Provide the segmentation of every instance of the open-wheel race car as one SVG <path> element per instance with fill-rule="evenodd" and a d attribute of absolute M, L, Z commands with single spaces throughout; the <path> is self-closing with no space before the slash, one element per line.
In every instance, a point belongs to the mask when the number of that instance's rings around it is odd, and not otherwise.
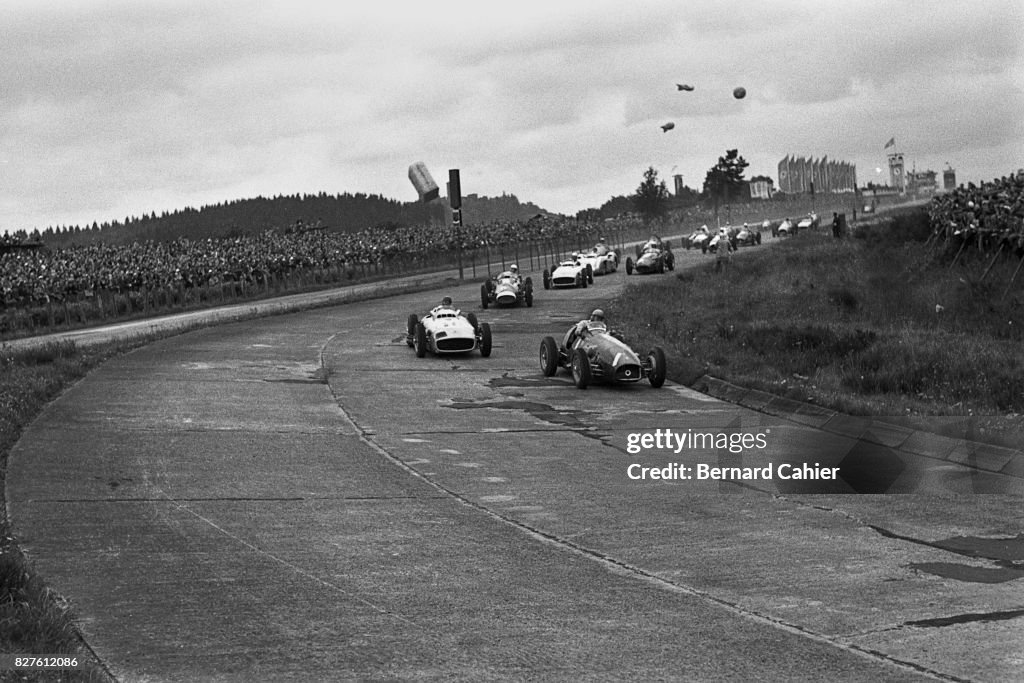
<path fill-rule="evenodd" d="M 430 351 L 437 355 L 467 353 L 479 349 L 482 356 L 487 357 L 491 354 L 492 346 L 491 330 L 488 323 L 478 321 L 474 313 L 463 314 L 452 306 L 450 298 L 445 297 L 444 302 L 419 319 L 414 313 L 408 317 L 407 328 L 407 345 L 415 350 L 417 357 L 423 358 Z"/>
<path fill-rule="evenodd" d="M 645 357 L 641 357 L 628 345 L 607 329 L 603 322 L 591 320 L 581 322 L 571 328 L 560 343 L 550 336 L 545 337 L 541 343 L 539 357 L 541 370 L 545 376 L 552 377 L 560 367 L 569 370 L 577 387 L 584 390 L 591 382 L 618 383 L 635 383 L 647 379 L 653 388 L 662 387 L 666 377 L 666 363 L 664 351 L 659 347 L 652 348 Z"/>
<path fill-rule="evenodd" d="M 589 284 L 593 284 L 594 272 L 592 267 L 580 260 L 577 255 L 571 259 L 563 260 L 553 269 L 544 269 L 543 274 L 543 284 L 545 289 L 568 287 L 586 288 Z"/>
<path fill-rule="evenodd" d="M 820 216 L 814 212 L 808 214 L 797 223 L 797 229 L 799 230 L 816 229 L 820 227 Z"/>
<path fill-rule="evenodd" d="M 760 245 L 762 240 L 761 232 L 758 226 L 745 223 L 740 230 L 737 232 L 733 242 L 736 247 L 743 246 L 751 246 Z"/>
<path fill-rule="evenodd" d="M 589 266 L 594 275 L 601 275 L 613 273 L 617 270 L 619 262 L 619 257 L 618 252 L 608 247 L 601 239 L 595 246 L 588 250 L 575 255 L 585 266 Z"/>
<path fill-rule="evenodd" d="M 653 238 L 645 244 L 637 247 L 637 258 L 634 262 L 631 256 L 626 258 L 626 274 L 631 275 L 634 271 L 639 274 L 662 273 L 666 270 L 674 270 L 674 257 L 668 242 Z"/>
<path fill-rule="evenodd" d="M 513 265 L 510 269 L 499 274 L 489 279 L 481 285 L 481 305 L 485 309 L 492 304 L 499 306 L 512 306 L 524 304 L 528 307 L 533 307 L 533 283 L 530 277 L 523 278 L 519 275 L 517 267 Z"/>

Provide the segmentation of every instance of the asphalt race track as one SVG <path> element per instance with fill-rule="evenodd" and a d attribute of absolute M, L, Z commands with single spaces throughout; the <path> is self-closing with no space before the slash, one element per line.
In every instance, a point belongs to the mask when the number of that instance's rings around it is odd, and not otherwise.
<path fill-rule="evenodd" d="M 724 403 L 679 385 L 575 388 L 566 374 L 543 378 L 536 358 L 541 337 L 559 334 L 627 283 L 673 275 L 630 276 L 620 271 L 584 290 L 538 291 L 534 308 L 479 310 L 479 283 L 213 327 L 162 340 L 107 363 L 52 403 L 17 444 L 9 464 L 8 505 L 15 530 L 42 577 L 75 607 L 86 642 L 120 681 L 425 679 L 636 680 L 1012 680 L 1024 667 L 1022 478 L 982 473 L 941 460 L 898 452 L 889 495 L 856 495 L 840 480 L 828 491 L 789 481 L 633 480 L 628 466 L 759 467 L 786 462 L 836 466 L 861 446 L 854 440 Z M 405 342 L 406 317 L 426 312 L 445 292 L 493 326 L 494 354 L 418 359 Z M 667 429 L 764 433 L 768 448 L 736 454 L 724 449 L 626 451 L 631 436 Z M 974 494 L 980 478 L 999 494 Z"/>

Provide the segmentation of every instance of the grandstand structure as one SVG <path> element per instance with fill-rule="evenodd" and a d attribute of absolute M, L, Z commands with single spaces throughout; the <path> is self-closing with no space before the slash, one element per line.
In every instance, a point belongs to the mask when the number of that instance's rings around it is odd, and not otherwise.
<path fill-rule="evenodd" d="M 790 194 L 836 193 L 855 193 L 857 185 L 855 164 L 836 160 L 829 160 L 827 156 L 817 159 L 788 155 L 778 163 L 779 192 Z"/>

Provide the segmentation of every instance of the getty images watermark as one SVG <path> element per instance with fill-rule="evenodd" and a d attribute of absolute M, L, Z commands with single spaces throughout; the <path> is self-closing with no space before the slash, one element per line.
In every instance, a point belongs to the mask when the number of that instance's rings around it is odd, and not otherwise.
<path fill-rule="evenodd" d="M 654 466 L 634 462 L 627 465 L 627 476 L 634 480 L 715 480 L 719 481 L 738 480 L 835 480 L 839 478 L 840 467 L 824 467 L 819 463 L 769 462 L 744 467 L 742 463 L 675 462 Z M 685 451 L 717 451 L 735 456 L 747 453 L 762 453 L 768 449 L 770 428 L 759 432 L 739 431 L 704 431 L 691 429 L 676 431 L 669 428 L 659 429 L 653 431 L 628 433 L 626 452 L 635 455 L 645 452 L 658 452 L 679 455 Z"/>

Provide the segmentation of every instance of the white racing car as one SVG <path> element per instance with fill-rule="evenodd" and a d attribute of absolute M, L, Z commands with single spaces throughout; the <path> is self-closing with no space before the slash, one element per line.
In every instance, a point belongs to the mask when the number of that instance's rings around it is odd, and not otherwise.
<path fill-rule="evenodd" d="M 476 315 L 471 312 L 464 316 L 452 306 L 450 298 L 446 297 L 443 304 L 436 307 L 419 319 L 414 313 L 409 316 L 407 326 L 407 345 L 415 350 L 417 357 L 423 358 L 428 350 L 437 355 L 467 353 L 479 349 L 482 356 L 489 357 L 492 347 L 492 337 L 489 323 L 477 321 Z"/>
<path fill-rule="evenodd" d="M 557 267 L 551 270 L 545 269 L 543 273 L 543 282 L 545 290 L 554 287 L 575 287 L 584 288 L 593 283 L 593 269 L 577 258 L 561 261 Z"/>
<path fill-rule="evenodd" d="M 601 275 L 613 273 L 617 270 L 619 259 L 618 253 L 607 246 L 603 241 L 599 241 L 596 245 L 587 251 L 574 254 L 584 265 L 589 266 L 594 275 Z"/>

